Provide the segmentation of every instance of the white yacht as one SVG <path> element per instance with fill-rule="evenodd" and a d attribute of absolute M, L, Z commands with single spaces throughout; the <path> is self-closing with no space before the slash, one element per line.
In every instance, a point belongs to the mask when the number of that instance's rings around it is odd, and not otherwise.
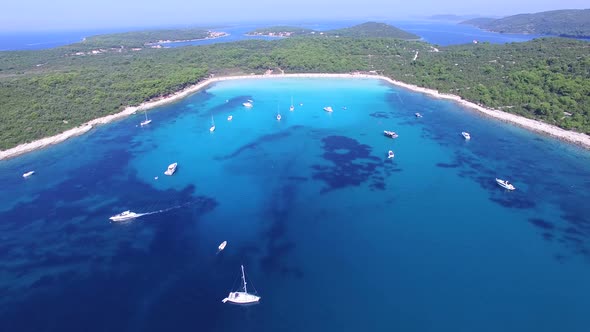
<path fill-rule="evenodd" d="M 281 115 L 279 114 L 277 114 L 276 118 L 279 122 L 281 119 Z"/>
<path fill-rule="evenodd" d="M 470 140 L 470 138 L 471 138 L 469 133 L 467 132 L 462 132 L 461 134 L 466 140 Z"/>
<path fill-rule="evenodd" d="M 221 301 L 224 303 L 228 302 L 236 304 L 253 304 L 258 303 L 261 297 L 247 292 L 246 282 L 243 264 L 241 267 L 242 275 L 243 291 L 230 292 L 228 296 Z"/>
<path fill-rule="evenodd" d="M 218 247 L 219 252 L 220 251 L 224 250 L 227 244 L 227 241 L 223 241 Z"/>
<path fill-rule="evenodd" d="M 327 106 L 323 108 L 324 111 L 332 113 L 330 112 L 333 112 L 333 110 L 331 106 Z"/>
<path fill-rule="evenodd" d="M 512 191 L 516 189 L 514 185 L 510 183 L 509 182 L 509 181 L 496 178 L 495 181 L 496 179 L 497 184 L 506 189 Z"/>
<path fill-rule="evenodd" d="M 175 163 L 169 165 L 167 169 L 164 173 L 166 175 L 170 176 L 174 174 L 177 168 L 178 163 L 175 162 Z"/>
<path fill-rule="evenodd" d="M 415 116 L 418 118 L 422 118 L 422 117 L 421 113 L 415 113 Z"/>
<path fill-rule="evenodd" d="M 394 158 L 394 152 L 391 150 L 389 150 L 388 153 L 388 159 Z"/>
<path fill-rule="evenodd" d="M 384 131 L 384 135 L 391 138 L 397 138 L 399 136 L 396 132 L 390 131 Z"/>
<path fill-rule="evenodd" d="M 232 114 L 231 116 L 230 114 L 227 118 L 228 121 L 231 121 L 233 118 Z"/>
<path fill-rule="evenodd" d="M 130 220 L 130 219 L 134 219 L 141 216 L 141 215 L 128 210 L 121 213 L 111 217 L 109 219 L 116 222 Z"/>
<path fill-rule="evenodd" d="M 30 172 L 27 172 L 22 175 L 24 177 L 22 178 L 27 178 L 34 174 L 36 172 L 32 171 L 28 171 Z"/>
<path fill-rule="evenodd" d="M 252 102 L 248 101 L 249 102 L 245 102 L 244 101 L 243 106 L 248 108 L 252 108 L 253 106 Z"/>
<path fill-rule="evenodd" d="M 140 123 L 140 126 L 145 126 L 151 123 L 152 121 L 153 120 L 149 119 L 148 120 L 147 113 L 148 112 L 144 111 L 145 115 L 145 120 Z"/>
<path fill-rule="evenodd" d="M 290 111 L 294 111 L 295 108 L 293 104 L 293 97 L 291 97 L 291 104 L 289 109 Z"/>

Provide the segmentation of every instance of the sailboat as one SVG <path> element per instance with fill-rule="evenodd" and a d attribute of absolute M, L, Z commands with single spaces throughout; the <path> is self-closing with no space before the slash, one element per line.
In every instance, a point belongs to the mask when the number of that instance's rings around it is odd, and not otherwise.
<path fill-rule="evenodd" d="M 253 304 L 258 303 L 261 297 L 247 292 L 247 286 L 246 288 L 247 283 L 245 277 L 244 268 L 241 264 L 242 277 L 242 281 L 243 285 L 242 284 L 243 291 L 234 292 L 230 292 L 228 296 L 221 301 L 224 303 L 228 302 L 236 304 Z"/>
<path fill-rule="evenodd" d="M 294 111 L 293 98 L 292 96 L 291 99 L 291 105 L 289 109 L 290 111 Z"/>
<path fill-rule="evenodd" d="M 151 123 L 152 121 L 153 120 L 149 119 L 148 120 L 147 113 L 148 112 L 144 111 L 145 115 L 145 120 L 140 123 L 140 126 L 145 126 Z"/>
<path fill-rule="evenodd" d="M 216 127 L 215 126 L 213 118 L 213 115 L 212 117 L 212 125 L 209 130 L 211 131 L 209 132 L 214 132 Z"/>

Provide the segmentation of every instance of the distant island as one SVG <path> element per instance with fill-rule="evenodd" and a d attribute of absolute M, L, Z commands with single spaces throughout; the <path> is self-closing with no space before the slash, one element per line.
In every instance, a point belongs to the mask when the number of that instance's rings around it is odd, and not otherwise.
<path fill-rule="evenodd" d="M 279 26 L 257 29 L 247 33 L 247 35 L 258 35 L 278 37 L 313 36 L 326 36 L 339 37 L 362 38 L 394 38 L 408 40 L 417 40 L 421 37 L 384 23 L 371 22 L 367 22 L 362 24 L 356 25 L 348 28 L 323 31 L 287 26 Z"/>
<path fill-rule="evenodd" d="M 498 19 L 490 18 L 477 18 L 461 22 L 465 24 L 473 25 L 479 28 L 495 32 L 504 33 L 537 34 L 554 35 L 568 37 L 590 37 L 590 9 L 584 9 L 582 10 L 561 10 L 549 11 L 531 14 L 522 14 L 510 16 Z"/>
<path fill-rule="evenodd" d="M 180 29 L 178 30 L 159 30 L 139 31 L 93 36 L 85 38 L 82 43 L 87 46 L 95 48 L 109 48 L 111 47 L 118 48 L 122 46 L 126 47 L 139 48 L 145 46 L 154 46 L 163 43 L 190 41 L 217 38 L 228 35 L 224 32 L 219 32 L 201 29 Z"/>
<path fill-rule="evenodd" d="M 273 40 L 252 40 L 177 48 L 146 48 L 146 43 L 162 40 L 183 40 L 209 36 L 208 30 L 180 30 L 136 32 L 89 37 L 82 42 L 46 50 L 0 52 L 0 151 L 76 128 L 89 128 L 95 119 L 115 114 L 148 101 L 164 100 L 211 77 L 272 73 L 359 73 L 380 75 L 409 84 L 438 91 L 482 106 L 537 120 L 566 129 L 590 134 L 590 46 L 588 42 L 563 38 L 543 38 L 527 42 L 498 45 L 483 43 L 441 47 L 416 40 L 400 40 L 396 29 L 381 23 L 369 22 L 351 28 L 327 31 L 321 36 L 306 36 Z M 404 32 L 400 35 L 409 38 L 415 36 Z"/>

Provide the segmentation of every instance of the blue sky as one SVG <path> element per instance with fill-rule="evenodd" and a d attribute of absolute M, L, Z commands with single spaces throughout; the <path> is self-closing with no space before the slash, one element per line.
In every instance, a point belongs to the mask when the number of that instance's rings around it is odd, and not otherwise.
<path fill-rule="evenodd" d="M 409 19 L 437 14 L 473 14 L 499 16 L 559 9 L 580 9 L 590 7 L 588 0 L 496 0 L 490 1 L 446 0 L 364 0 L 360 1 L 332 0 L 306 0 L 286 1 L 256 0 L 169 0 L 165 1 L 145 0 L 101 0 L 97 1 L 69 0 L 34 0 L 18 1 L 10 0 L 3 4 L 0 13 L 0 31 L 24 31 L 90 29 L 161 26 L 166 25 L 205 25 L 217 23 L 238 23 L 242 22 L 279 21 L 293 22 L 311 20 L 317 21 L 321 20 L 328 21 L 342 19 L 380 19 L 384 20 Z"/>

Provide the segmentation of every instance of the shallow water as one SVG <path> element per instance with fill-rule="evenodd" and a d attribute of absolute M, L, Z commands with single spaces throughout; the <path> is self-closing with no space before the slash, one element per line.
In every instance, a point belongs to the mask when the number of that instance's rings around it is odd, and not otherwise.
<path fill-rule="evenodd" d="M 151 331 L 174 330 L 227 331 L 239 329 L 249 331 L 362 331 L 585 331 L 590 321 L 586 308 L 590 305 L 590 207 L 590 152 L 483 117 L 450 102 L 428 98 L 373 79 L 288 79 L 224 81 L 181 101 L 149 112 L 152 124 L 146 128 L 139 127 L 143 113 L 102 127 L 66 143 L 0 163 L 0 316 L 0 325 L 8 331 Z M 220 302 L 238 282 L 240 263 L 245 265 L 250 288 L 263 297 L 259 306 L 238 307 Z M 126 224 L 111 224 L 107 218 L 128 209 L 142 213 L 175 207 L 167 212 L 144 216 Z M 509 193 L 495 184 L 494 177 L 509 179 L 518 189 Z M 178 172 L 170 178 L 162 174 L 171 162 L 179 162 Z M 394 130 L 401 136 L 394 140 L 383 136 L 383 130 Z M 217 245 L 227 239 L 227 249 L 216 255 Z M 32 169 L 37 173 L 25 181 L 20 174 Z M 251 110 L 240 105 L 249 98 L 255 102 Z M 466 142 L 459 132 L 470 131 L 472 139 Z M 386 159 L 389 149 L 395 151 L 395 159 Z M 208 132 L 213 118 L 217 130 Z M 321 110 L 330 104 L 333 114 Z M 292 97 L 296 110 L 289 112 Z"/>

